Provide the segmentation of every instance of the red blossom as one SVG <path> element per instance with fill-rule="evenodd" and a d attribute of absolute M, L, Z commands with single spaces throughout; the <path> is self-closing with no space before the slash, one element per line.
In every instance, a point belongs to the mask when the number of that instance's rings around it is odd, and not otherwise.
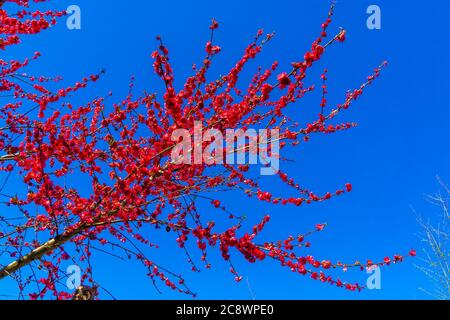
<path fill-rule="evenodd" d="M 286 86 L 290 85 L 291 81 L 288 74 L 284 72 L 277 76 L 278 84 L 279 82 L 280 89 L 284 89 Z"/>

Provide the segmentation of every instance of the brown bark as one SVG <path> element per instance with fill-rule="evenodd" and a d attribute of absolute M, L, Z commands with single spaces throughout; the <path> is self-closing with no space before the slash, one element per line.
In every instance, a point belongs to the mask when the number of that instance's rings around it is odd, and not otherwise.
<path fill-rule="evenodd" d="M 126 222 L 122 220 L 115 220 L 108 222 L 102 222 L 94 223 L 90 225 L 85 225 L 81 226 L 74 230 L 70 232 L 66 232 L 63 234 L 48 241 L 34 250 L 28 254 L 14 261 L 0 270 L 0 280 L 12 274 L 23 267 L 28 265 L 34 261 L 38 260 L 48 253 L 57 248 L 63 245 L 69 241 L 73 238 L 79 235 L 83 232 L 91 228 L 101 226 L 107 225 L 111 225 Z M 169 223 L 159 220 L 139 219 L 134 222 L 147 222 L 152 224 L 165 225 Z M 191 230 L 190 228 L 182 226 L 177 225 L 173 225 L 172 228 L 176 228 L 180 230 L 184 229 Z"/>
<path fill-rule="evenodd" d="M 21 268 L 28 265 L 34 261 L 39 259 L 56 248 L 61 246 L 79 234 L 87 228 L 85 227 L 79 227 L 79 228 L 67 233 L 67 232 L 48 241 L 44 244 L 32 251 L 28 254 L 11 263 L 2 269 L 0 271 L 0 280 L 12 274 Z"/>

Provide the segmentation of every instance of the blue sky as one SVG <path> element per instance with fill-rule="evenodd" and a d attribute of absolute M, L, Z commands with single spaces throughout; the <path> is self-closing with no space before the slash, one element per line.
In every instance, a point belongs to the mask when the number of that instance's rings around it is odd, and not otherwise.
<path fill-rule="evenodd" d="M 350 261 L 371 259 L 379 260 L 388 255 L 408 252 L 411 247 L 420 249 L 419 230 L 412 207 L 426 215 L 435 215 L 436 209 L 424 200 L 424 195 L 438 190 L 436 174 L 450 182 L 450 152 L 448 148 L 450 113 L 449 109 L 448 46 L 444 22 L 450 7 L 448 1 L 437 1 L 434 6 L 419 5 L 409 1 L 390 1 L 340 0 L 337 4 L 335 21 L 331 28 L 345 27 L 348 31 L 348 41 L 329 50 L 310 76 L 311 83 L 316 80 L 324 68 L 329 68 L 329 97 L 332 104 L 342 101 L 346 90 L 358 87 L 379 63 L 388 59 L 389 65 L 380 78 L 351 109 L 338 119 L 358 122 L 360 126 L 353 130 L 320 138 L 293 150 L 288 156 L 296 162 L 282 164 L 281 170 L 288 172 L 305 186 L 320 193 L 337 189 L 347 182 L 354 184 L 354 192 L 329 202 L 299 208 L 268 206 L 232 193 L 221 195 L 220 199 L 232 210 L 249 216 L 249 222 L 258 221 L 268 212 L 273 218 L 264 233 L 265 238 L 274 240 L 307 231 L 317 223 L 328 222 L 328 231 L 313 237 L 311 252 L 318 257 Z M 63 19 L 58 26 L 38 36 L 26 38 L 23 45 L 11 49 L 8 54 L 24 57 L 38 51 L 43 53 L 42 61 L 28 69 L 29 73 L 47 71 L 52 75 L 62 75 L 68 84 L 103 68 L 107 70 L 105 77 L 93 87 L 86 90 L 74 101 L 79 103 L 113 90 L 117 101 L 127 93 L 130 75 L 136 75 L 137 89 L 160 90 L 161 85 L 152 73 L 150 54 L 156 46 L 155 36 L 161 34 L 171 53 L 173 66 L 179 84 L 190 72 L 191 63 L 200 62 L 204 54 L 204 43 L 208 40 L 211 17 L 217 19 L 221 25 L 215 39 L 224 50 L 215 61 L 213 72 L 219 73 L 231 67 L 260 27 L 268 32 L 276 31 L 277 35 L 253 66 L 266 66 L 276 59 L 284 66 L 300 57 L 316 36 L 328 11 L 329 1 L 282 0 L 278 1 L 161 1 L 135 0 L 126 4 L 102 0 L 54 1 L 53 7 L 65 8 L 70 4 L 80 5 L 82 15 L 82 30 L 68 31 Z M 252 266 L 236 255 L 234 264 L 245 280 L 239 284 L 234 282 L 226 264 L 211 251 L 213 268 L 199 273 L 190 273 L 184 265 L 185 258 L 172 241 L 164 238 L 160 249 L 151 253 L 161 264 L 184 274 L 190 285 L 200 299 L 307 299 L 415 299 L 428 298 L 418 287 L 429 287 L 428 281 L 414 266 L 414 260 L 382 270 L 382 289 L 355 294 L 325 285 L 291 273 L 269 260 Z M 187 298 L 164 289 L 164 295 L 157 294 L 145 275 L 145 270 L 138 264 L 123 262 L 97 253 L 94 262 L 94 273 L 98 282 L 120 299 L 180 299 Z M 311 108 L 318 108 L 321 95 L 318 91 L 296 106 L 292 114 L 299 118 L 311 116 Z M 366 26 L 366 8 L 373 3 L 379 5 L 382 11 L 382 30 L 369 30 Z M 364 282 L 368 274 L 351 272 L 343 277 Z M 14 291 L 13 287 L 6 283 L 5 292 Z"/>

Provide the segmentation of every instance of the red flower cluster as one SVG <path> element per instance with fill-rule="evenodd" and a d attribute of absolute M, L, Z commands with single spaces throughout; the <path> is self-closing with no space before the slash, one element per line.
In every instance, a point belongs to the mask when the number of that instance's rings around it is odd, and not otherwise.
<path fill-rule="evenodd" d="M 0 39 L 0 49 L 4 50 L 7 46 L 17 44 L 20 42 L 20 35 L 32 34 L 36 34 L 48 28 L 56 23 L 56 18 L 60 17 L 66 13 L 63 11 L 48 11 L 44 12 L 38 11 L 28 11 L 24 9 L 19 11 L 14 14 L 9 15 L 6 11 L 1 9 L 5 2 L 11 2 L 16 4 L 25 8 L 29 8 L 29 0 L 2 0 L 0 3 L 0 34 L 7 36 Z M 43 2 L 47 0 L 34 0 L 34 2 Z"/>

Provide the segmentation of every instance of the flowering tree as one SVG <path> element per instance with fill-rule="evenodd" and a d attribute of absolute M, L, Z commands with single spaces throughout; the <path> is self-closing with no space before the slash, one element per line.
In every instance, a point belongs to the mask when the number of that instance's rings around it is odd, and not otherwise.
<path fill-rule="evenodd" d="M 312 231 L 278 241 L 261 243 L 257 238 L 271 218 L 266 215 L 259 224 L 249 228 L 243 218 L 229 212 L 219 200 L 207 196 L 207 192 L 229 189 L 242 191 L 242 197 L 254 197 L 267 204 L 300 206 L 325 201 L 352 191 L 351 183 L 335 191 L 320 195 L 301 187 L 287 173 L 279 171 L 271 178 L 280 180 L 295 196 L 286 197 L 261 188 L 251 166 L 207 163 L 180 164 L 170 160 L 170 156 L 177 143 L 173 138 L 175 130 L 184 129 L 193 134 L 195 123 L 201 122 L 204 130 L 213 128 L 221 133 L 230 128 L 269 128 L 278 130 L 281 150 L 309 142 L 315 135 L 336 133 L 356 126 L 351 122 L 336 123 L 335 118 L 351 106 L 369 85 L 379 76 L 384 63 L 358 88 L 348 92 L 341 104 L 330 108 L 327 103 L 327 74 L 325 70 L 321 78 L 322 99 L 316 120 L 303 127 L 284 113 L 315 87 L 305 85 L 306 74 L 336 42 L 345 42 L 345 30 L 340 29 L 332 37 L 327 33 L 334 13 L 332 6 L 317 38 L 300 60 L 293 62 L 291 70 L 280 70 L 276 61 L 267 69 L 259 68 L 249 84 L 240 84 L 239 77 L 246 64 L 257 57 L 273 36 L 260 30 L 233 68 L 217 79 L 208 80 L 208 70 L 221 49 L 213 40 L 218 24 L 214 19 L 210 27 L 211 36 L 205 47 L 205 58 L 200 66 L 193 66 L 193 75 L 187 78 L 182 88 L 176 88 L 168 50 L 158 36 L 158 50 L 152 53 L 154 71 L 166 87 L 163 95 L 144 93 L 136 97 L 132 92 L 122 101 L 109 106 L 102 96 L 82 106 L 74 106 L 69 101 L 70 96 L 98 80 L 104 73 L 88 76 L 71 86 L 56 88 L 61 79 L 24 73 L 26 66 L 40 57 L 38 52 L 25 61 L 1 60 L 0 89 L 4 101 L 0 107 L 0 167 L 4 180 L 14 176 L 22 186 L 8 192 L 1 190 L 3 208 L 0 217 L 0 280 L 9 277 L 15 280 L 21 293 L 33 299 L 53 297 L 71 299 L 75 292 L 65 292 L 63 263 L 72 262 L 83 268 L 82 284 L 94 288 L 98 285 L 92 275 L 90 259 L 94 247 L 105 252 L 115 249 L 123 251 L 129 259 L 141 262 L 148 270 L 148 275 L 156 288 L 160 282 L 175 290 L 194 296 L 182 276 L 165 268 L 145 253 L 145 247 L 157 247 L 157 234 L 163 230 L 176 235 L 176 246 L 184 252 L 194 271 L 199 270 L 189 252 L 189 242 L 195 242 L 206 268 L 210 267 L 206 251 L 216 248 L 230 267 L 231 272 L 236 281 L 243 279 L 232 265 L 232 255 L 241 254 L 250 264 L 272 258 L 292 272 L 353 291 L 363 289 L 362 285 L 342 281 L 328 274 L 332 269 L 356 267 L 363 269 L 375 265 L 383 266 L 403 261 L 403 256 L 386 257 L 382 262 L 345 263 L 319 259 L 302 253 L 302 247 L 309 247 L 308 236 L 324 230 L 325 224 L 318 224 Z M 21 36 L 38 33 L 50 27 L 65 12 L 53 11 L 30 11 L 30 0 L 2 0 L 0 14 L 1 49 L 20 44 Z M 227 213 L 229 222 L 205 221 L 196 204 L 195 199 L 206 199 L 214 210 Z"/>

